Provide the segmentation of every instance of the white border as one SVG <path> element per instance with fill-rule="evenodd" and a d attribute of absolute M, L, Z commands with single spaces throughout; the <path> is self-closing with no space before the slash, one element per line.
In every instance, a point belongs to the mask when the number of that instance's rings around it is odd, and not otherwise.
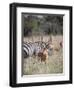
<path fill-rule="evenodd" d="M 26 8 L 21 7 L 19 8 L 18 6 L 17 11 L 17 83 L 24 83 L 39 82 L 43 82 L 47 81 L 45 82 L 50 81 L 50 82 L 53 81 L 60 81 L 69 80 L 69 10 L 61 10 L 57 9 L 59 10 L 51 9 L 44 9 L 32 8 L 28 8 L 24 7 Z M 22 44 L 21 37 L 21 25 L 22 27 L 21 22 L 21 15 L 22 11 L 24 13 L 41 13 L 48 14 L 46 13 L 51 14 L 64 14 L 63 23 L 64 27 L 63 25 L 63 38 L 64 42 L 63 40 L 64 44 L 63 57 L 64 64 L 63 68 L 64 66 L 64 74 L 60 74 L 52 75 L 48 74 L 46 75 L 42 75 L 34 76 L 34 75 L 30 77 L 24 77 L 26 76 L 22 77 L 21 76 L 21 64 L 22 66 L 21 61 L 21 57 L 22 59 L 21 54 L 21 42 Z"/>

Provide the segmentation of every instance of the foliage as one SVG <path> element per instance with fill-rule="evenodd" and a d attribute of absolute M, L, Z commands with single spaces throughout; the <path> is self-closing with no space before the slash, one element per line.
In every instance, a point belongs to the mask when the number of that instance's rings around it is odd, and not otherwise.
<path fill-rule="evenodd" d="M 55 35 L 59 34 L 63 34 L 63 16 L 61 15 L 25 15 L 24 13 L 24 36 L 35 35 L 39 34 L 42 35 L 40 34 L 46 35 L 44 34 L 48 35 L 51 34 Z M 40 16 L 42 17 L 39 17 Z"/>

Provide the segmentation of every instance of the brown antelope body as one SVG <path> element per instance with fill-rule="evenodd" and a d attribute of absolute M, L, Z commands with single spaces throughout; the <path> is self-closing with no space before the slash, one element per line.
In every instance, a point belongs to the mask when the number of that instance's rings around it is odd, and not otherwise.
<path fill-rule="evenodd" d="M 48 50 L 45 48 L 43 51 L 38 53 L 38 56 L 41 61 L 42 63 L 42 61 L 46 63 L 48 58 Z"/>

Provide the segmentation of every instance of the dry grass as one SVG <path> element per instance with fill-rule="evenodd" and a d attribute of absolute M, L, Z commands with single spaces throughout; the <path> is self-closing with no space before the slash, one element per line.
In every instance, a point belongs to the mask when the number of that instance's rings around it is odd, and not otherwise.
<path fill-rule="evenodd" d="M 56 51 L 54 50 L 52 55 L 47 57 L 49 58 L 48 59 L 46 65 L 45 62 L 42 62 L 38 60 L 38 57 L 34 56 L 30 57 L 26 59 L 23 59 L 23 74 L 25 75 L 29 75 L 42 74 L 50 74 L 63 73 L 63 52 L 62 48 L 60 48 L 59 48 L 59 41 L 60 42 L 62 40 L 62 36 L 53 36 L 53 43 L 55 47 L 55 49 L 56 47 L 57 49 L 58 47 L 59 49 L 59 51 Z M 48 40 L 49 37 L 47 35 L 45 38 L 44 36 L 44 41 Z M 33 38 L 36 40 L 37 40 L 37 38 Z M 27 39 L 26 37 L 25 42 Z M 28 41 L 30 40 L 31 41 L 29 38 Z"/>

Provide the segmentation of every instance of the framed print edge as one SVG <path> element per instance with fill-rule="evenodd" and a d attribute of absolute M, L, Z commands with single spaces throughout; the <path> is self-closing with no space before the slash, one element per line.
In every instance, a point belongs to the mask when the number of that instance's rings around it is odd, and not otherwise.
<path fill-rule="evenodd" d="M 22 3 L 24 4 L 20 3 L 14 3 L 10 4 L 10 62 L 9 65 L 10 71 L 9 75 L 10 73 L 9 84 L 11 87 L 22 87 L 26 86 L 24 87 L 29 86 L 34 86 L 49 85 L 55 85 L 59 84 L 57 85 L 62 84 L 71 84 L 72 82 L 72 7 L 70 6 L 64 6 L 50 5 L 46 5 L 32 4 L 26 4 Z M 69 53 L 69 67 L 70 65 L 69 70 L 69 80 L 61 81 L 53 81 L 49 82 L 51 81 L 47 82 L 40 82 L 26 83 L 17 83 L 17 68 L 16 70 L 17 66 L 17 60 L 16 62 L 17 56 L 17 47 L 16 49 L 17 45 L 17 23 L 16 25 L 17 21 L 17 12 L 16 14 L 17 10 L 17 7 L 27 7 L 40 8 L 44 8 L 48 9 L 46 8 L 50 9 L 48 8 L 53 9 L 51 8 L 56 9 L 64 9 L 69 10 L 70 20 L 69 33 L 70 31 L 69 36 L 70 34 L 69 41 L 69 45 L 70 43 L 69 48 L 70 52 Z"/>
<path fill-rule="evenodd" d="M 12 85 L 12 87 L 16 85 L 16 9 L 14 5 L 12 4 L 10 4 L 10 64 L 9 62 L 10 66 L 9 64 L 10 68 L 10 76 L 9 80 L 11 80 L 9 82 L 11 83 L 9 83 L 11 87 Z"/>
<path fill-rule="evenodd" d="M 70 43 L 69 41 L 70 47 L 69 46 L 70 52 L 70 54 L 69 52 L 70 58 L 70 70 L 69 75 L 70 73 L 69 77 L 70 75 L 70 81 L 72 84 L 72 70 L 73 72 L 72 68 L 73 64 L 72 66 L 72 56 L 73 58 L 72 53 L 73 55 L 72 51 L 72 47 L 73 49 L 72 44 L 73 41 L 72 36 L 73 36 L 72 29 L 72 16 L 73 18 L 72 13 L 72 7 L 70 7 L 70 32 L 69 30 L 70 34 L 70 38 L 69 39 Z"/>

